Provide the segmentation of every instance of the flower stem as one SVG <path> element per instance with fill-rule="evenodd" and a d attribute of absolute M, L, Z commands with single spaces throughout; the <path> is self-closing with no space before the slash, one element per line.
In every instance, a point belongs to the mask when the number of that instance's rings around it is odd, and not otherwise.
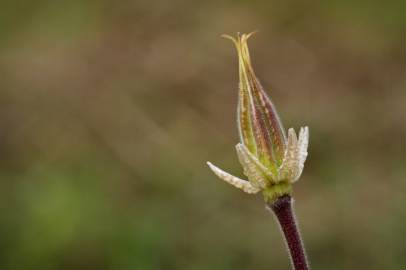
<path fill-rule="evenodd" d="M 279 223 L 280 227 L 283 232 L 287 247 L 288 247 L 290 256 L 291 262 L 295 270 L 310 270 L 304 248 L 292 206 L 293 200 L 289 195 L 285 195 L 280 197 L 271 203 L 267 203 L 267 207 L 272 210 L 276 217 Z"/>

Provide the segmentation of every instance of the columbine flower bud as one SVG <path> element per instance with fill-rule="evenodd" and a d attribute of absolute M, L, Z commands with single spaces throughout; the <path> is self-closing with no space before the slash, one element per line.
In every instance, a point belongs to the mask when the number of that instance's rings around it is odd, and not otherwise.
<path fill-rule="evenodd" d="M 256 76 L 252 67 L 247 42 L 248 38 L 254 33 L 238 35 L 236 39 L 225 34 L 224 37 L 233 41 L 237 50 L 239 62 L 239 80 L 238 128 L 241 142 L 236 145 L 236 149 L 238 157 L 248 181 L 234 176 L 220 169 L 209 162 L 209 166 L 218 177 L 248 193 L 257 193 L 262 190 L 267 201 L 272 201 L 277 198 L 291 193 L 291 184 L 298 180 L 302 172 L 307 153 L 309 134 L 307 127 L 301 128 L 298 139 L 294 130 L 290 127 L 287 137 L 274 105 L 262 87 Z"/>

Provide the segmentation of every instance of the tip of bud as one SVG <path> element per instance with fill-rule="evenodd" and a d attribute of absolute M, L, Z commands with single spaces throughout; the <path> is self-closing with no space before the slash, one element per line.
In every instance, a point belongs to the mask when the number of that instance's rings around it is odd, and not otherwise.
<path fill-rule="evenodd" d="M 259 32 L 258 30 L 251 32 L 247 34 L 244 33 L 242 34 L 238 32 L 236 37 L 234 37 L 230 35 L 226 34 L 222 34 L 221 37 L 227 39 L 231 40 L 237 47 L 237 48 L 242 45 L 240 44 L 246 43 L 246 42 L 250 37 Z"/>

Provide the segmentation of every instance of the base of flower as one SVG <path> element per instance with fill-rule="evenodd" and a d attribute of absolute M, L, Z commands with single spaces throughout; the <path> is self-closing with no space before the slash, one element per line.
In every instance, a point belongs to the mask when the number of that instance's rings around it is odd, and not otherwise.
<path fill-rule="evenodd" d="M 286 181 L 282 181 L 267 187 L 263 190 L 263 195 L 266 202 L 266 203 L 271 204 L 279 198 L 284 196 L 286 195 L 290 195 L 292 191 L 292 184 Z"/>

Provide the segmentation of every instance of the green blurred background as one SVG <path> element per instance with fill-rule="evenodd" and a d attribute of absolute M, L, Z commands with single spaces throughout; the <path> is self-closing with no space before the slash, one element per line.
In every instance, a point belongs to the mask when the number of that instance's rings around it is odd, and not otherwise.
<path fill-rule="evenodd" d="M 47 1 L 2 0 L 0 14 L 0 270 L 88 269 L 93 270 L 159 269 L 218 270 L 233 269 L 290 269 L 285 247 L 273 217 L 265 211 L 261 196 L 249 196 L 217 179 L 205 165 L 206 159 L 241 176 L 234 148 L 238 140 L 235 120 L 238 75 L 235 49 L 230 42 L 219 38 L 224 33 L 260 31 L 250 42 L 253 63 L 259 77 L 273 99 L 286 127 L 309 125 L 311 134 L 309 157 L 302 178 L 295 186 L 296 210 L 313 269 L 406 269 L 406 142 L 406 46 L 406 1 L 368 1 L 183 1 L 179 0 L 91 1 Z"/>

